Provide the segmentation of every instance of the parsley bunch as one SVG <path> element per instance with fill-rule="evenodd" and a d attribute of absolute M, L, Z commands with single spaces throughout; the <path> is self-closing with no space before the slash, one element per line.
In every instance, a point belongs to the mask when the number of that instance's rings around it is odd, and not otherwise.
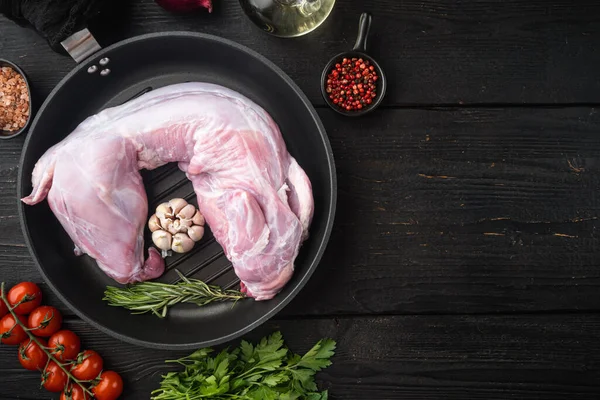
<path fill-rule="evenodd" d="M 332 339 L 322 339 L 303 356 L 294 354 L 285 347 L 281 333 L 277 332 L 264 338 L 255 346 L 246 341 L 242 341 L 239 347 L 230 352 L 227 348 L 211 358 L 212 349 L 208 348 L 198 350 L 186 357 L 176 360 L 166 361 L 180 364 L 186 368 L 181 372 L 170 372 L 163 376 L 160 388 L 152 392 L 152 400 L 198 399 L 273 400 L 293 400 L 297 399 L 318 400 L 325 400 L 329 397 L 327 391 L 319 391 L 314 379 L 317 372 L 331 365 L 330 359 L 333 355 L 336 344 Z"/>

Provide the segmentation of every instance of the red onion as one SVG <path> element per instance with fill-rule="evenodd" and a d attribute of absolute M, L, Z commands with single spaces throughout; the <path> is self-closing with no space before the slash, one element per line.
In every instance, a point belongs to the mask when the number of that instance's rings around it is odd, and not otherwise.
<path fill-rule="evenodd" d="M 212 12 L 212 0 L 155 0 L 161 7 L 168 11 L 175 12 L 190 12 L 196 10 L 200 8 L 206 8 L 210 12 Z"/>

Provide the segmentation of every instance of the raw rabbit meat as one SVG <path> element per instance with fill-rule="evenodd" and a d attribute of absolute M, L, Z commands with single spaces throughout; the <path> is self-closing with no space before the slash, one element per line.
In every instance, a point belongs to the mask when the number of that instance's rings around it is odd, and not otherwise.
<path fill-rule="evenodd" d="M 299 248 L 308 235 L 314 208 L 311 182 L 297 162 L 288 152 L 278 127 L 266 111 L 242 95 L 224 87 L 206 83 L 184 83 L 157 89 L 123 105 L 105 110 L 86 119 L 64 140 L 47 151 L 36 164 L 32 175 L 33 191 L 23 202 L 32 206 L 47 198 L 52 210 L 75 244 L 76 251 L 93 257 L 104 272 L 121 284 L 157 278 L 164 272 L 164 261 L 153 247 L 149 249 L 149 257 L 145 261 L 143 235 L 148 215 L 148 204 L 139 170 L 156 168 L 175 161 L 193 183 L 200 210 L 234 268 L 246 293 L 258 300 L 270 299 L 282 289 L 292 276 Z"/>

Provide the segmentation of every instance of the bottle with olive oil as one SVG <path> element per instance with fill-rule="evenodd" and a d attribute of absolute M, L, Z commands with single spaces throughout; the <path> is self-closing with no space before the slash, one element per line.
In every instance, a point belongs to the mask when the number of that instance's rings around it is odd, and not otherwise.
<path fill-rule="evenodd" d="M 335 0 L 240 0 L 242 7 L 251 20 L 262 29 L 274 35 L 282 37 L 295 37 L 307 34 L 315 29 L 323 23 L 332 11 Z"/>

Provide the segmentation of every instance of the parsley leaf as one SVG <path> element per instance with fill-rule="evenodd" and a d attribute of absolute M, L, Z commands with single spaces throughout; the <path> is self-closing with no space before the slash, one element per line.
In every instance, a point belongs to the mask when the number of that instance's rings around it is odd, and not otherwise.
<path fill-rule="evenodd" d="M 308 368 L 316 372 L 331 365 L 329 360 L 334 353 L 336 343 L 328 338 L 320 341 L 304 355 L 297 365 L 303 367 Z"/>
<path fill-rule="evenodd" d="M 243 340 L 240 345 L 240 349 L 242 354 L 241 360 L 247 363 L 252 363 L 256 361 L 253 359 L 254 351 L 254 346 L 248 342 L 244 340 Z"/>
<path fill-rule="evenodd" d="M 247 394 L 248 398 L 254 400 L 279 400 L 279 393 L 272 389 L 264 386 L 261 386 L 251 391 Z"/>
<path fill-rule="evenodd" d="M 268 386 L 273 387 L 277 386 L 290 380 L 291 379 L 289 375 L 284 371 L 285 372 L 281 372 L 274 374 L 266 376 L 262 381 L 262 383 Z"/>

